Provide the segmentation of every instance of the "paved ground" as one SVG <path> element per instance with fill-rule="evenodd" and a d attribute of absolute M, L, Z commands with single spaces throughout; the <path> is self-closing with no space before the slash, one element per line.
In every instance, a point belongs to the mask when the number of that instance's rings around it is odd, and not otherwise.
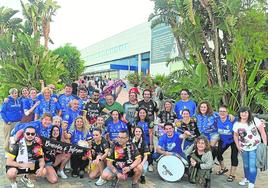
<path fill-rule="evenodd" d="M 82 188 L 86 187 L 91 188 L 97 187 L 93 183 L 97 180 L 91 180 L 86 177 L 82 179 L 78 178 L 71 178 L 71 177 L 66 180 L 62 180 L 60 179 L 58 183 L 53 185 L 49 184 L 45 179 L 40 178 L 33 181 L 36 188 L 48 188 L 46 187 L 55 188 Z M 187 183 L 187 178 L 184 177 L 180 182 L 170 183 L 163 181 L 160 177 L 156 171 L 155 172 L 147 174 L 147 183 L 144 185 L 140 185 L 141 188 L 163 188 L 176 186 L 182 188 L 193 188 L 198 186 Z M 216 170 L 217 167 L 214 168 L 212 176 L 212 184 L 211 188 L 228 188 L 232 187 L 235 188 L 244 187 L 239 185 L 238 186 L 238 181 L 243 177 L 242 162 L 241 157 L 239 160 L 240 163 L 237 172 L 236 180 L 232 183 L 226 182 L 227 174 L 222 176 L 215 175 Z M 9 182 L 5 175 L 5 164 L 3 144 L 3 127 L 1 123 L 0 132 L 0 188 L 6 188 L 10 187 Z M 264 188 L 268 187 L 268 172 L 262 172 L 258 174 L 256 185 L 255 188 Z M 119 97 L 121 103 L 127 101 L 127 93 L 124 89 Z M 230 150 L 227 150 L 224 156 L 226 160 L 225 160 L 227 167 L 230 166 Z M 131 187 L 131 180 L 129 179 L 127 183 L 125 182 L 120 182 L 118 187 L 123 188 Z M 102 186 L 103 188 L 110 187 L 111 183 L 112 182 L 108 182 L 108 183 Z M 19 188 L 24 187 L 19 181 L 18 185 Z M 17 182 L 19 179 L 17 177 Z"/>

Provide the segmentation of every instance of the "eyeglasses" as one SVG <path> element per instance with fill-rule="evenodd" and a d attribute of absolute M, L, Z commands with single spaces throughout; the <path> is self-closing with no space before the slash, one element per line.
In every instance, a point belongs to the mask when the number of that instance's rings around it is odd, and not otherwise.
<path fill-rule="evenodd" d="M 218 111 L 221 113 L 226 113 L 228 111 Z"/>
<path fill-rule="evenodd" d="M 35 133 L 26 132 L 25 134 L 28 136 L 31 136 L 29 135 L 34 136 L 37 134 Z"/>

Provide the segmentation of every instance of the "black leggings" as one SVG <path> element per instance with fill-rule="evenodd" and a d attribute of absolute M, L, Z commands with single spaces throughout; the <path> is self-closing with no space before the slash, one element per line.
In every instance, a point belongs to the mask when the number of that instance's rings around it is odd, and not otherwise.
<path fill-rule="evenodd" d="M 89 160 L 88 159 L 86 160 L 82 160 L 82 156 L 80 155 L 72 155 L 71 158 L 71 168 L 72 168 L 74 173 L 78 173 L 79 170 L 85 170 L 85 167 L 89 164 Z"/>
<path fill-rule="evenodd" d="M 222 156 L 225 151 L 229 148 L 230 145 L 231 147 L 231 165 L 237 167 L 238 165 L 238 150 L 236 146 L 235 142 L 233 142 L 230 144 L 226 144 L 224 148 L 223 146 L 223 142 L 220 140 L 218 144 L 218 153 L 217 158 L 219 162 L 223 161 L 223 156 Z"/>

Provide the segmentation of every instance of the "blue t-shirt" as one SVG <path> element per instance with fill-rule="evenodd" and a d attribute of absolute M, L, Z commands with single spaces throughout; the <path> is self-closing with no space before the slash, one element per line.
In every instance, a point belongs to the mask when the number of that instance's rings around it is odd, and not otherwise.
<path fill-rule="evenodd" d="M 204 115 L 198 114 L 195 116 L 197 121 L 197 126 L 200 133 L 205 135 L 213 133 L 216 133 L 217 131 L 216 117 L 217 117 L 216 114 L 210 115 Z"/>
<path fill-rule="evenodd" d="M 81 140 L 88 140 L 91 136 L 88 131 L 87 135 L 86 133 L 85 135 L 83 131 L 80 131 L 76 129 L 74 130 L 73 130 L 69 132 L 71 135 L 71 142 L 72 144 L 76 144 Z"/>
<path fill-rule="evenodd" d="M 171 138 L 166 135 L 168 134 L 165 134 L 159 138 L 158 146 L 160 146 L 164 151 L 176 153 L 181 155 L 182 156 L 184 155 L 181 148 L 182 141 L 179 137 L 179 134 L 175 132 L 173 136 L 172 138 L 171 136 Z"/>
<path fill-rule="evenodd" d="M 136 123 L 136 125 L 142 128 L 144 133 L 144 139 L 146 144 L 149 145 L 150 144 L 149 129 L 153 127 L 150 127 L 149 123 L 148 122 L 144 122 L 140 121 Z"/>
<path fill-rule="evenodd" d="M 22 100 L 22 103 L 23 111 L 31 109 L 33 106 L 38 100 L 37 98 L 35 99 L 27 98 L 29 99 L 26 99 Z"/>
<path fill-rule="evenodd" d="M 186 102 L 181 100 L 179 101 L 175 104 L 174 112 L 175 110 L 178 119 L 182 119 L 182 110 L 184 109 L 188 109 L 190 112 L 190 117 L 191 117 L 195 114 L 196 108 L 196 103 L 194 101 L 190 100 L 186 101 Z"/>
<path fill-rule="evenodd" d="M 234 142 L 233 135 L 233 126 L 236 121 L 236 117 L 235 119 L 232 123 L 228 115 L 227 118 L 223 123 L 220 117 L 216 117 L 217 129 L 218 127 L 218 132 L 220 136 L 221 141 L 225 144 L 232 144 L 230 143 Z"/>
<path fill-rule="evenodd" d="M 43 100 L 41 100 L 39 105 L 36 108 L 34 112 L 40 117 L 45 113 L 49 113 L 53 115 L 51 116 L 56 116 L 58 111 L 60 110 L 60 106 L 59 103 L 54 101 L 51 97 L 49 101 Z"/>
<path fill-rule="evenodd" d="M 81 115 L 81 111 L 78 109 L 77 111 L 73 111 L 69 106 L 67 109 L 67 111 L 63 112 L 62 116 L 62 120 L 68 121 L 68 125 L 67 130 L 68 131 L 70 127 L 76 118 Z"/>
<path fill-rule="evenodd" d="M 51 131 L 52 125 L 48 126 L 47 128 L 43 127 L 43 126 L 40 120 L 36 120 L 38 121 L 34 121 L 25 123 L 21 123 L 17 124 L 11 132 L 11 136 L 13 136 L 20 130 L 24 130 L 28 127 L 34 127 L 36 131 L 36 135 L 38 136 L 42 136 L 48 138 L 50 137 L 50 133 Z"/>
<path fill-rule="evenodd" d="M 78 98 L 73 95 L 67 96 L 64 94 L 63 94 L 58 97 L 58 101 L 61 107 L 62 112 L 63 112 L 67 111 L 69 103 L 74 99 L 76 99 Z"/>
<path fill-rule="evenodd" d="M 109 133 L 110 140 L 113 141 L 118 137 L 120 131 L 124 130 L 127 131 L 128 129 L 126 124 L 120 120 L 116 123 L 115 123 L 111 120 L 107 122 L 107 133 Z"/>

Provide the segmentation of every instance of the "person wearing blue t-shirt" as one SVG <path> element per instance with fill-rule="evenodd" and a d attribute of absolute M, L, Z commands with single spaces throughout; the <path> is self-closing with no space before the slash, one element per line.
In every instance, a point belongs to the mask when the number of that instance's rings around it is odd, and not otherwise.
<path fill-rule="evenodd" d="M 156 153 L 154 154 L 154 158 L 156 159 L 160 157 L 162 155 L 166 156 L 169 155 L 179 155 L 182 157 L 184 157 L 185 156 L 181 148 L 182 140 L 180 138 L 178 133 L 174 131 L 174 127 L 172 123 L 168 122 L 164 125 L 165 134 L 159 138 L 158 146 L 156 148 Z"/>
<path fill-rule="evenodd" d="M 175 103 L 175 107 L 174 110 L 176 113 L 178 119 L 182 119 L 182 113 L 181 113 L 183 109 L 188 109 L 190 112 L 190 117 L 191 117 L 195 114 L 196 108 L 196 104 L 193 100 L 189 99 L 189 95 L 190 93 L 188 89 L 182 89 L 180 93 L 181 100 L 179 100 L 179 101 Z"/>
<path fill-rule="evenodd" d="M 114 142 L 115 140 L 118 136 L 119 132 L 123 130 L 128 131 L 128 128 L 126 124 L 120 120 L 120 114 L 118 110 L 112 110 L 111 113 L 112 120 L 109 120 L 106 124 L 107 129 L 108 139 L 110 142 Z"/>
<path fill-rule="evenodd" d="M 79 101 L 76 99 L 72 99 L 74 100 L 70 101 L 70 107 L 68 107 L 66 111 L 62 114 L 62 118 L 63 120 L 68 121 L 68 125 L 67 130 L 68 131 L 73 122 L 77 117 L 82 115 L 82 113 L 79 108 Z"/>
<path fill-rule="evenodd" d="M 37 120 L 45 113 L 49 113 L 53 116 L 60 115 L 61 113 L 61 111 L 59 103 L 54 100 L 51 96 L 51 91 L 48 87 L 44 87 L 42 91 L 44 97 L 43 100 L 41 100 L 39 105 L 36 108 L 34 112 L 35 114 L 35 120 Z"/>
<path fill-rule="evenodd" d="M 85 122 L 82 116 L 80 116 L 76 118 L 71 127 L 68 133 L 67 134 L 65 129 L 64 132 L 65 135 L 66 133 L 66 138 L 71 140 L 71 144 L 79 144 L 80 141 L 87 141 L 91 139 L 93 137 L 90 134 L 89 130 L 86 125 L 86 120 Z M 73 177 L 77 177 L 79 173 L 81 179 L 84 175 L 84 171 L 89 162 L 89 160 L 84 158 L 82 155 L 71 155 L 71 168 L 73 169 L 72 174 Z"/>
<path fill-rule="evenodd" d="M 51 126 L 52 120 L 52 115 L 48 113 L 44 113 L 40 120 L 25 123 L 21 123 L 17 124 L 11 132 L 11 136 L 15 137 L 15 140 L 19 140 L 23 134 L 23 130 L 24 130 L 28 127 L 34 127 L 36 131 L 36 135 L 44 137 L 49 138 L 51 130 L 52 124 Z"/>
<path fill-rule="evenodd" d="M 63 95 L 62 93 L 58 98 L 58 101 L 61 107 L 62 113 L 66 112 L 69 105 L 69 102 L 72 100 L 77 98 L 77 96 L 72 95 L 72 86 L 67 84 L 65 87 L 65 91 Z"/>
<path fill-rule="evenodd" d="M 23 118 L 22 118 L 21 122 L 29 122 L 34 120 L 34 111 L 36 108 L 40 103 L 41 102 L 37 99 L 36 95 L 37 97 L 37 90 L 35 88 L 31 88 L 29 89 L 30 95 L 28 96 L 30 96 L 29 98 L 22 101 L 22 106 L 24 114 Z"/>
<path fill-rule="evenodd" d="M 81 87 L 81 89 L 79 86 L 78 91 L 78 98 L 77 98 L 79 102 L 79 109 L 80 111 L 84 110 L 86 104 L 89 102 L 90 98 L 88 97 L 88 93 L 86 88 L 85 87 Z"/>
<path fill-rule="evenodd" d="M 235 118 L 231 118 L 228 114 L 227 106 L 223 105 L 219 107 L 219 117 L 216 118 L 217 128 L 218 126 L 218 132 L 220 136 L 220 141 L 219 139 L 218 147 L 217 158 L 220 164 L 220 170 L 216 174 L 221 175 L 228 171 L 228 170 L 225 166 L 223 160 L 223 154 L 230 146 L 231 148 L 231 166 L 230 173 L 227 179 L 227 181 L 231 182 L 235 179 L 235 175 L 236 169 L 238 165 L 238 150 L 234 141 L 233 134 L 233 126 L 236 120 Z"/>
<path fill-rule="evenodd" d="M 148 156 L 148 171 L 151 172 L 154 170 L 153 167 L 153 159 L 152 157 L 154 149 L 153 140 L 153 130 L 154 126 L 153 122 L 151 122 L 148 115 L 148 110 L 147 112 L 146 108 L 139 108 L 138 112 L 137 113 L 137 118 L 135 122 L 134 121 L 134 126 L 137 127 L 137 126 L 141 128 L 142 128 L 144 135 L 144 140 L 146 144 L 146 146 L 147 144 L 151 153 L 152 154 Z"/>

